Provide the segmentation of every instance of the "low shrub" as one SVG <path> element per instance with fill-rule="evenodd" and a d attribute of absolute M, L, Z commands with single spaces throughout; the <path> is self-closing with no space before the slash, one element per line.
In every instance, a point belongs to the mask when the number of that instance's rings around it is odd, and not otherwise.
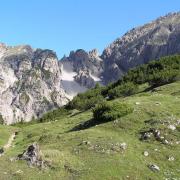
<path fill-rule="evenodd" d="M 76 109 L 82 111 L 88 110 L 89 109 L 93 107 L 98 103 L 103 101 L 104 99 L 102 95 L 101 94 L 101 89 L 100 87 L 96 87 L 93 89 L 89 90 L 84 93 L 79 94 L 75 97 L 74 97 L 72 101 L 71 101 L 66 105 L 66 109 Z"/>
<path fill-rule="evenodd" d="M 62 107 L 62 108 L 57 109 L 49 112 L 45 114 L 39 119 L 37 120 L 40 122 L 46 122 L 53 121 L 57 120 L 57 118 L 63 117 L 68 114 L 68 111 Z"/>
<path fill-rule="evenodd" d="M 164 70 L 157 72 L 152 75 L 150 81 L 149 79 L 149 84 L 154 87 L 157 87 L 162 85 L 167 84 L 180 80 L 180 75 L 179 70 L 175 70 L 167 69 L 165 70 Z"/>
<path fill-rule="evenodd" d="M 138 85 L 137 85 L 132 82 L 126 82 L 128 83 L 123 83 L 123 84 L 118 86 L 114 88 L 109 90 L 108 93 L 108 95 L 110 99 L 114 99 L 120 97 L 129 96 L 136 93 L 138 90 Z"/>
<path fill-rule="evenodd" d="M 175 55 L 173 56 L 169 56 L 158 59 L 160 60 L 151 61 L 147 64 L 144 64 L 140 66 L 128 71 L 126 75 L 121 80 L 116 83 L 116 86 L 121 84 L 122 80 L 124 81 L 122 82 L 132 82 L 136 84 L 150 83 L 150 86 L 158 86 L 174 82 L 174 81 L 178 81 L 180 78 L 180 57 L 179 55 Z"/>
<path fill-rule="evenodd" d="M 125 103 L 119 102 L 109 102 L 105 101 L 97 105 L 96 106 L 93 110 L 93 120 L 100 123 L 102 122 L 106 122 L 114 120 L 122 117 L 132 112 L 133 112 L 133 108 L 129 105 Z"/>

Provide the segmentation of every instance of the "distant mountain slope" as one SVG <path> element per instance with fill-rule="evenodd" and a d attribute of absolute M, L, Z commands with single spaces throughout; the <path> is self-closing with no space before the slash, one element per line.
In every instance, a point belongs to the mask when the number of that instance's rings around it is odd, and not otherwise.
<path fill-rule="evenodd" d="M 169 14 L 141 27 L 133 29 L 127 33 L 122 37 L 113 42 L 109 47 L 105 49 L 101 57 L 104 61 L 104 69 L 103 76 L 106 83 L 118 80 L 121 76 L 131 68 L 141 64 L 147 63 L 148 61 L 156 59 L 163 56 L 175 54 L 180 53 L 180 13 L 172 13 L 174 14 Z"/>
<path fill-rule="evenodd" d="M 90 88 L 94 87 L 97 82 L 102 82 L 101 77 L 101 75 L 103 71 L 103 62 L 101 58 L 99 56 L 97 50 L 93 50 L 89 52 L 87 52 L 81 49 L 80 49 L 75 52 L 73 50 L 68 57 L 64 57 L 59 61 L 59 65 L 61 69 L 62 75 L 62 77 L 66 79 L 62 83 L 67 92 L 69 91 L 73 91 L 72 95 L 76 95 L 79 92 L 81 92 Z M 74 89 L 72 89 L 71 85 L 69 84 L 74 84 Z M 77 86 L 82 86 L 80 87 Z"/>

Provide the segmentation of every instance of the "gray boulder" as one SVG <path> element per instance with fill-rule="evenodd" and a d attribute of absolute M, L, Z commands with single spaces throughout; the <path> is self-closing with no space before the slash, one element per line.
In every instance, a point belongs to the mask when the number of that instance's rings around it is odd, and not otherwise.
<path fill-rule="evenodd" d="M 42 160 L 41 158 L 40 151 L 38 144 L 34 143 L 35 144 L 30 145 L 23 153 L 18 155 L 17 160 L 23 160 L 27 161 L 28 165 L 31 166 L 36 166 L 42 168 L 46 167 L 47 166 L 47 162 Z"/>
<path fill-rule="evenodd" d="M 152 171 L 156 172 L 160 171 L 160 169 L 157 165 L 153 164 L 151 164 L 148 166 Z"/>

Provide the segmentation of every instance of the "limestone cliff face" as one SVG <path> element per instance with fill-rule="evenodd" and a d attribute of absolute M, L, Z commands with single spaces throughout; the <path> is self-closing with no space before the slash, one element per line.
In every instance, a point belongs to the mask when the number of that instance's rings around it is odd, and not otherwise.
<path fill-rule="evenodd" d="M 80 49 L 75 52 L 73 50 L 68 57 L 64 57 L 60 62 L 60 65 L 61 63 L 63 67 L 64 62 L 65 63 L 67 63 L 71 64 L 73 70 L 76 74 L 74 76 L 74 80 L 83 87 L 90 88 L 94 87 L 97 82 L 101 83 L 102 81 L 101 77 L 103 70 L 103 62 L 99 55 L 97 50 L 95 49 L 89 52 L 87 52 L 81 49 Z"/>
<path fill-rule="evenodd" d="M 141 27 L 133 29 L 124 35 L 123 37 L 119 38 L 107 47 L 104 51 L 101 57 L 104 61 L 104 71 L 103 76 L 106 83 L 114 81 L 118 79 L 126 72 L 131 68 L 141 64 L 146 63 L 151 60 L 154 60 L 160 57 L 168 55 L 180 53 L 180 13 L 172 13 L 174 14 L 169 14 Z"/>
<path fill-rule="evenodd" d="M 61 85 L 61 75 L 56 54 L 52 51 L 48 50 L 39 50 L 41 49 L 34 50 L 29 46 L 8 47 L 2 44 L 1 43 L 0 50 L 1 54 L 0 63 L 0 97 L 0 112 L 6 124 L 11 124 L 22 120 L 29 121 L 34 117 L 40 117 L 43 113 L 56 107 L 61 106 L 67 103 L 68 99 Z"/>
<path fill-rule="evenodd" d="M 95 50 L 91 52 L 87 53 L 83 50 L 79 50 L 75 52 L 71 52 L 70 57 L 64 59 L 59 62 L 56 55 L 53 51 L 49 50 L 33 49 L 29 46 L 21 46 L 11 47 L 1 43 L 0 46 L 0 93 L 0 112 L 6 124 L 10 124 L 21 121 L 29 121 L 33 118 L 38 118 L 44 113 L 55 108 L 63 106 L 79 92 L 83 92 L 90 88 L 94 87 L 95 83 L 101 81 L 99 77 L 102 70 L 102 61 Z"/>

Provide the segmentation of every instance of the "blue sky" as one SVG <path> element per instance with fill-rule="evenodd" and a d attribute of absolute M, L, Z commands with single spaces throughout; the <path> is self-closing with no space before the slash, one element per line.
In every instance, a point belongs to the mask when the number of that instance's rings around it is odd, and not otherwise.
<path fill-rule="evenodd" d="M 68 55 L 71 50 L 81 49 L 90 50 L 96 47 L 101 52 L 106 46 L 132 28 L 141 25 L 168 13 L 171 12 L 176 12 L 180 10 L 180 0 L 112 0 L 31 0 L 27 1 L 23 0 L 0 0 L 0 42 L 3 42 L 9 45 L 28 44 L 35 48 L 47 48 L 56 51 L 60 59 L 64 54 Z"/>

